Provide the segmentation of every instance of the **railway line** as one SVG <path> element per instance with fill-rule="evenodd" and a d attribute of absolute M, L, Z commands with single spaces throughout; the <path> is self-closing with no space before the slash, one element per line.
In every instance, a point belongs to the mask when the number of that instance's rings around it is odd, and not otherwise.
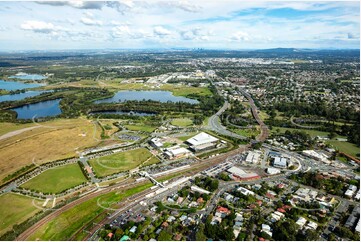
<path fill-rule="evenodd" d="M 106 194 L 117 189 L 122 190 L 128 189 L 144 184 L 148 182 L 147 180 L 137 182 L 134 180 L 133 182 L 129 181 L 123 182 L 110 186 L 102 190 L 98 190 L 94 192 L 80 198 L 64 206 L 52 213 L 43 218 L 29 228 L 18 236 L 16 240 L 21 241 L 26 240 L 42 226 L 58 216 L 71 208 L 98 196 Z M 193 175 L 201 171 L 224 161 L 229 157 L 234 155 L 245 151 L 251 146 L 246 145 L 238 148 L 227 153 L 216 156 L 205 160 L 201 160 L 191 165 L 189 169 L 180 172 L 182 176 L 186 172 L 187 175 Z M 168 176 L 172 174 L 172 173 L 169 173 L 159 177 L 159 178 L 163 178 Z M 177 173 L 180 171 L 175 171 L 173 173 Z"/>
<path fill-rule="evenodd" d="M 147 183 L 147 180 L 133 181 L 126 180 L 103 189 L 88 194 L 74 201 L 69 203 L 52 213 L 46 216 L 30 227 L 17 237 L 16 240 L 21 241 L 26 240 L 41 227 L 63 213 L 74 207 L 91 199 L 108 193 L 115 190 L 126 190 Z M 196 162 L 187 169 L 182 171 L 176 171 L 165 174 L 157 178 L 163 178 L 175 173 L 180 173 L 179 177 L 185 174 L 191 176 L 199 172 L 224 161 L 229 157 L 233 156 L 236 154 L 244 152 L 252 146 L 249 144 L 238 147 L 239 148 L 217 156 Z M 251 96 L 242 90 L 241 91 L 248 99 L 251 107 L 252 113 L 257 122 L 261 127 L 261 134 L 257 137 L 257 141 L 264 141 L 268 137 L 269 131 L 267 127 L 260 118 L 257 113 L 257 109 Z M 148 191 L 148 189 L 135 195 L 130 201 L 128 197 L 127 203 L 136 201 L 139 197 L 143 197 L 147 194 L 154 191 Z M 95 231 L 110 219 L 105 218 L 93 228 L 90 233 Z M 75 238 L 85 228 L 89 226 L 89 222 L 71 236 L 70 240 Z M 91 220 L 98 218 L 108 211 L 106 210 Z M 225 107 L 224 107 L 218 112 L 222 112 Z"/>

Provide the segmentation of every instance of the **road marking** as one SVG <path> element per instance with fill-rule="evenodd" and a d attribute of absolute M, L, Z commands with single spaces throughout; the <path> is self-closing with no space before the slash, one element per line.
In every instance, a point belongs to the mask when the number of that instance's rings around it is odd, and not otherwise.
<path fill-rule="evenodd" d="M 54 197 L 53 201 L 52 208 L 54 208 L 56 203 L 56 197 Z"/>
<path fill-rule="evenodd" d="M 48 197 L 44 202 L 42 206 L 45 207 L 50 199 Z"/>

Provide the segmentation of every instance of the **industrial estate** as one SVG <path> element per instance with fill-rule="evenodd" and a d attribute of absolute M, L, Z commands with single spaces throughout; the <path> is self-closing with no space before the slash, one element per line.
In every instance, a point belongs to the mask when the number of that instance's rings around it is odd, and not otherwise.
<path fill-rule="evenodd" d="M 360 49 L 341 50 L 286 48 L 247 50 L 175 49 L 124 50 L 30 51 L 3 51 L 0 55 L 0 240 L 24 240 L 157 241 L 212 241 L 216 240 L 235 241 L 321 241 L 360 240 Z M 62 5 L 78 9 L 92 9 L 95 5 L 71 5 L 61 2 L 37 3 L 42 6 L 48 4 L 55 8 Z"/>

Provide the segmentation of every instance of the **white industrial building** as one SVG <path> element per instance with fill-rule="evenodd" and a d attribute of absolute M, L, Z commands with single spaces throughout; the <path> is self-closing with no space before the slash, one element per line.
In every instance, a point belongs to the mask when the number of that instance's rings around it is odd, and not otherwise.
<path fill-rule="evenodd" d="M 287 168 L 287 159 L 283 157 L 275 157 L 273 162 L 273 166 L 275 167 L 282 168 Z"/>
<path fill-rule="evenodd" d="M 149 142 L 151 146 L 153 146 L 155 148 L 159 148 L 163 146 L 163 144 L 159 138 L 152 138 Z"/>
<path fill-rule="evenodd" d="M 175 146 L 172 147 L 165 150 L 164 154 L 168 159 L 175 159 L 187 156 L 191 153 L 189 150 L 183 147 Z"/>
<path fill-rule="evenodd" d="M 259 152 L 255 152 L 249 151 L 246 158 L 246 162 L 255 164 L 259 163 L 261 154 Z"/>
<path fill-rule="evenodd" d="M 280 173 L 282 172 L 278 169 L 274 168 L 267 168 L 267 173 L 271 175 L 281 174 Z"/>
<path fill-rule="evenodd" d="M 215 148 L 219 140 L 219 139 L 216 138 L 204 132 L 202 132 L 187 140 L 186 143 L 188 143 L 190 145 L 190 149 L 194 151 L 195 152 L 197 152 L 209 149 Z"/>
<path fill-rule="evenodd" d="M 307 156 L 316 160 L 322 161 L 326 163 L 330 163 L 329 162 L 327 155 L 323 154 L 324 153 L 319 153 L 314 150 L 303 150 L 302 153 L 303 155 Z"/>
<path fill-rule="evenodd" d="M 244 180 L 245 179 L 256 179 L 261 177 L 256 173 L 252 172 L 246 172 L 243 170 L 237 167 L 234 166 L 227 170 L 227 172 L 231 173 L 233 177 Z"/>

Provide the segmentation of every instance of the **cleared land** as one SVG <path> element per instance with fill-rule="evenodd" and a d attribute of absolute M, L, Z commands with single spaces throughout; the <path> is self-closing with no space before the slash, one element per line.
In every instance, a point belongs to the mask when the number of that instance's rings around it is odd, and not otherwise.
<path fill-rule="evenodd" d="M 191 119 L 187 118 L 176 118 L 178 119 L 173 119 L 171 122 L 172 125 L 183 127 L 189 126 L 193 124 L 193 121 Z"/>
<path fill-rule="evenodd" d="M 34 162 L 40 164 L 59 159 L 75 156 L 77 152 L 96 145 L 99 143 L 101 131 L 99 127 L 97 127 L 89 120 L 82 118 L 76 119 L 61 119 L 40 123 L 41 127 L 36 129 L 28 130 L 0 141 L 0 184 L 3 183 L 3 179 L 8 175 L 15 172 L 21 168 Z M 0 123 L 0 133 L 6 133 L 27 128 L 31 125 L 38 128 L 38 124 L 29 124 L 19 125 L 4 123 Z"/>
<path fill-rule="evenodd" d="M 41 227 L 31 236 L 30 236 L 29 240 L 67 240 L 85 224 L 91 223 L 92 219 L 104 210 L 110 204 L 118 202 L 127 197 L 142 191 L 154 185 L 149 183 L 144 185 L 143 185 L 127 190 L 122 193 L 116 192 L 112 192 L 108 194 L 93 198 L 66 211 L 59 216 L 49 222 L 45 224 Z M 97 200 L 100 204 L 104 204 L 104 207 L 98 206 Z"/>
<path fill-rule="evenodd" d="M 13 225 L 18 224 L 24 221 L 35 214 L 37 212 L 41 210 L 32 205 L 32 201 L 33 199 L 28 197 L 16 194 L 8 193 L 6 194 L 0 195 L 0 216 L 1 220 L 0 225 L 0 235 L 4 234 L 7 231 L 11 229 Z"/>
<path fill-rule="evenodd" d="M 102 177 L 116 173 L 133 169 L 140 165 L 146 161 L 145 166 L 160 161 L 150 153 L 147 149 L 143 148 L 136 149 L 122 152 L 121 152 L 107 156 L 102 157 L 95 159 L 89 160 L 90 165 L 92 166 L 96 174 L 100 177 Z"/>
<path fill-rule="evenodd" d="M 75 186 L 87 181 L 82 172 L 78 164 L 76 163 L 53 168 L 48 170 L 35 177 L 22 185 L 21 187 L 29 189 L 33 189 L 45 193 L 59 193 L 67 189 Z"/>

